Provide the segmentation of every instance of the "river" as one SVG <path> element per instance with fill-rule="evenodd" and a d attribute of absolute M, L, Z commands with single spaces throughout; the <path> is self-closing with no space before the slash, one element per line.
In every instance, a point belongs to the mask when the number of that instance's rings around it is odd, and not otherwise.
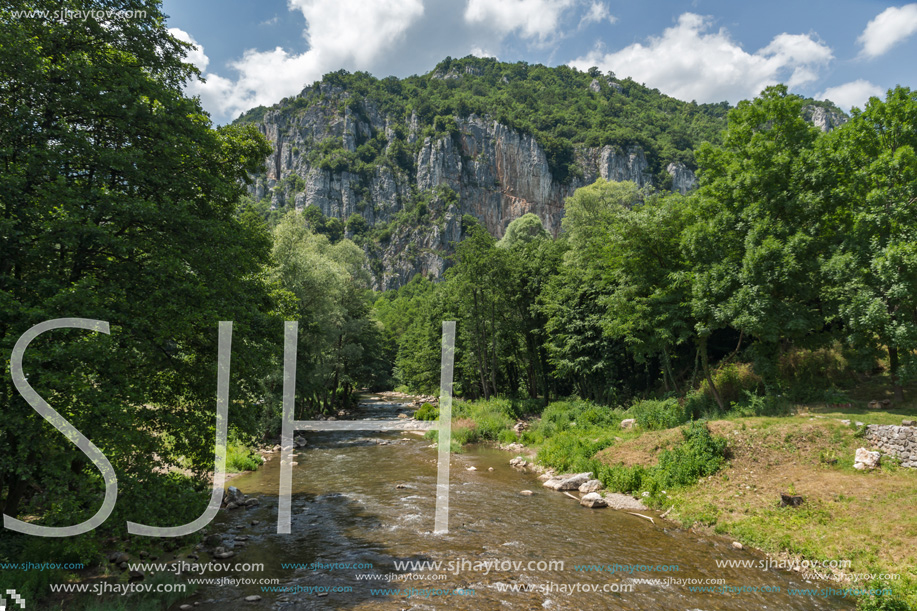
<path fill-rule="evenodd" d="M 263 584 L 204 586 L 192 597 L 173 606 L 194 605 L 194 609 L 342 609 L 567 610 L 814 610 L 855 609 L 850 600 L 792 593 L 792 589 L 829 589 L 831 582 L 807 582 L 793 572 L 756 567 L 765 557 L 757 552 L 734 549 L 728 539 L 689 532 L 646 511 L 653 521 L 620 510 L 584 508 L 562 493 L 545 489 L 534 474 L 517 471 L 507 464 L 513 453 L 478 446 L 451 457 L 449 533 L 433 534 L 436 484 L 436 449 L 420 435 L 402 432 L 309 432 L 307 449 L 297 450 L 293 469 L 292 534 L 276 535 L 280 464 L 279 453 L 259 470 L 233 479 L 230 484 L 262 502 L 254 508 L 222 511 L 210 527 L 236 555 L 220 562 L 264 564 L 264 571 L 227 571 L 205 575 L 255 580 L 273 579 L 288 592 L 263 591 Z M 409 408 L 368 395 L 357 415 L 362 418 L 390 417 Z M 731 592 L 692 591 L 685 580 L 722 579 Z M 396 561 L 442 562 L 440 569 L 395 570 Z M 718 568 L 717 561 L 755 561 L 755 568 Z M 581 565 L 605 565 L 604 571 L 576 570 Z M 259 601 L 244 601 L 246 596 L 261 596 Z M 283 568 L 293 562 L 301 568 Z"/>

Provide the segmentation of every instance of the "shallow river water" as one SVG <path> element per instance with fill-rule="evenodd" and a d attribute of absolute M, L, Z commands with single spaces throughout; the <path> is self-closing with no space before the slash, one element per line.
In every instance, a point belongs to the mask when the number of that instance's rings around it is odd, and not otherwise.
<path fill-rule="evenodd" d="M 479 447 L 451 457 L 449 534 L 433 534 L 436 481 L 436 449 L 420 435 L 401 432 L 310 432 L 306 449 L 297 450 L 293 469 L 292 534 L 276 534 L 280 462 L 278 454 L 258 471 L 235 478 L 229 483 L 262 502 L 254 508 L 220 512 L 209 531 L 223 535 L 236 556 L 219 562 L 264 564 L 264 571 L 210 573 L 206 577 L 278 580 L 274 593 L 255 583 L 238 586 L 203 585 L 195 595 L 174 605 L 195 604 L 194 609 L 401 609 L 510 610 L 549 609 L 596 610 L 814 610 L 855 609 L 853 602 L 841 598 L 797 593 L 793 589 L 816 590 L 833 587 L 829 582 L 808 582 L 791 572 L 756 567 L 765 557 L 755 552 L 733 549 L 727 539 L 688 532 L 648 511 L 654 522 L 623 511 L 584 508 L 565 494 L 545 489 L 535 475 L 515 470 L 507 464 L 513 453 Z M 365 418 L 391 417 L 400 412 L 410 413 L 406 407 L 369 396 L 358 416 Z M 441 562 L 441 568 L 396 569 L 396 561 Z M 717 560 L 755 561 L 755 568 L 718 568 Z M 731 592 L 691 591 L 719 579 Z M 576 570 L 584 564 L 611 567 L 602 571 Z M 247 602 L 245 596 L 261 596 L 259 601 Z M 203 553 L 198 562 L 211 560 Z"/>

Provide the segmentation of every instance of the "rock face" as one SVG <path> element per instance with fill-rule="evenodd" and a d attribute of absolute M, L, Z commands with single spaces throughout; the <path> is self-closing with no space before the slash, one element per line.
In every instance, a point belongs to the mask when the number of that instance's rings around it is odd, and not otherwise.
<path fill-rule="evenodd" d="M 830 110 L 820 106 L 809 105 L 803 108 L 803 116 L 816 127 L 820 129 L 824 132 L 828 132 L 846 123 L 849 119 L 843 113 L 836 110 Z"/>
<path fill-rule="evenodd" d="M 327 216 L 345 220 L 359 213 L 370 225 L 399 224 L 399 215 L 419 192 L 434 194 L 429 206 L 433 223 L 396 228 L 379 248 L 366 248 L 370 257 L 379 262 L 371 266 L 374 289 L 396 288 L 406 283 L 417 273 L 440 279 L 446 268 L 446 257 L 463 237 L 462 216 L 473 215 L 493 236 L 501 238 L 510 222 L 529 212 L 540 217 L 546 230 L 556 236 L 560 230 L 565 199 L 580 187 L 602 178 L 615 181 L 632 181 L 641 186 L 653 186 L 653 172 L 640 147 L 578 147 L 574 152 L 576 171 L 569 180 L 560 180 L 551 173 L 546 152 L 533 136 L 508 127 L 493 118 L 474 115 L 454 117 L 456 129 L 445 135 L 423 135 L 416 114 L 405 122 L 384 114 L 371 99 L 362 100 L 356 112 L 343 89 L 323 83 L 316 86 L 326 101 L 297 109 L 282 106 L 266 112 L 257 126 L 274 148 L 266 161 L 266 175 L 256 177 L 248 192 L 255 200 L 269 199 L 271 209 L 318 207 Z M 337 143 L 348 153 L 356 153 L 359 144 L 383 133 L 391 148 L 396 130 L 408 133 L 405 141 L 417 152 L 404 164 L 377 163 L 357 171 L 345 163 L 337 165 L 321 159 L 317 149 L 325 142 Z M 671 163 L 667 169 L 672 178 L 672 189 L 685 193 L 697 182 L 688 166 Z"/>

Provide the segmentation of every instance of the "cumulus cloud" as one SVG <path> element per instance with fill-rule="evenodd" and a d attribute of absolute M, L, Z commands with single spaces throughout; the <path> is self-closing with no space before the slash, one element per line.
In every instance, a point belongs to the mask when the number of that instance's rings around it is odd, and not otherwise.
<path fill-rule="evenodd" d="M 854 106 L 862 108 L 871 96 L 881 97 L 884 92 L 880 87 L 866 80 L 858 79 L 858 80 L 846 83 L 839 86 L 829 88 L 816 96 L 817 99 L 828 100 L 832 101 L 839 107 L 848 112 Z"/>
<path fill-rule="evenodd" d="M 424 14 L 423 0 L 379 0 L 369 3 L 358 0 L 289 0 L 290 9 L 300 10 L 308 22 L 305 34 L 310 49 L 303 53 L 291 53 L 279 46 L 269 51 L 247 50 L 240 59 L 229 64 L 239 75 L 233 80 L 217 74 L 204 73 L 204 82 L 196 80 L 188 85 L 188 93 L 200 96 L 203 106 L 219 118 L 233 117 L 254 106 L 274 104 L 282 98 L 299 92 L 304 86 L 320 78 L 324 73 L 342 68 L 359 69 L 369 67 L 388 48 L 402 39 L 406 30 Z M 204 71 L 208 63 L 203 48 L 197 43 L 189 58 Z M 180 30 L 175 30 L 176 37 L 193 43 L 191 36 Z"/>
<path fill-rule="evenodd" d="M 917 2 L 900 7 L 889 7 L 869 22 L 858 40 L 862 47 L 862 55 L 868 58 L 874 58 L 882 55 L 917 31 Z"/>
<path fill-rule="evenodd" d="M 565 11 L 573 7 L 576 0 L 468 0 L 464 16 L 466 22 L 496 29 L 504 35 L 513 32 L 519 34 L 522 38 L 545 42 L 555 35 Z"/>
<path fill-rule="evenodd" d="M 203 73 L 209 64 L 209 59 L 205 53 L 202 46 L 188 33 L 178 28 L 171 28 L 167 31 L 174 37 L 181 41 L 192 44 L 193 48 L 187 53 L 186 60 L 196 66 Z"/>
<path fill-rule="evenodd" d="M 607 21 L 612 24 L 616 23 L 618 19 L 610 13 L 608 6 L 602 2 L 593 1 L 582 17 L 579 24 L 579 29 L 591 24 Z"/>
<path fill-rule="evenodd" d="M 809 83 L 817 78 L 819 70 L 834 58 L 831 49 L 812 35 L 782 33 L 774 38 L 767 46 L 753 53 L 746 52 L 723 28 L 711 33 L 711 19 L 692 13 L 684 13 L 679 18 L 677 24 L 665 30 L 661 36 L 650 38 L 645 44 L 635 43 L 618 51 L 609 53 L 599 48 L 571 62 L 572 66 L 585 70 L 592 66 L 634 78 L 677 98 L 702 102 L 735 101 L 755 96 L 767 86 L 783 81 L 793 87 Z"/>

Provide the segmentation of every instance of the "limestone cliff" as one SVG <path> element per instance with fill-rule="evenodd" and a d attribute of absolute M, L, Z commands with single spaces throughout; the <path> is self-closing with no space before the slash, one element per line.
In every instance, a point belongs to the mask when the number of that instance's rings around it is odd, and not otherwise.
<path fill-rule="evenodd" d="M 400 286 L 417 273 L 440 277 L 446 266 L 445 257 L 462 235 L 460 221 L 465 214 L 477 219 L 495 236 L 500 238 L 510 222 L 528 212 L 535 213 L 554 236 L 560 231 L 564 201 L 575 189 L 601 178 L 618 181 L 629 180 L 646 187 L 654 186 L 654 177 L 643 150 L 637 146 L 577 147 L 574 153 L 577 171 L 569 180 L 559 181 L 553 176 L 546 153 L 534 136 L 517 131 L 488 116 L 454 117 L 455 128 L 446 134 L 424 134 L 415 115 L 402 122 L 381 112 L 371 100 L 363 100 L 356 110 L 346 103 L 347 93 L 326 84 L 318 84 L 329 103 L 315 104 L 295 112 L 283 107 L 267 111 L 257 125 L 273 146 L 265 175 L 257 177 L 249 193 L 254 200 L 270 199 L 270 209 L 279 210 L 317 206 L 326 216 L 346 220 L 358 213 L 372 226 L 395 224 L 388 242 L 365 246 L 371 256 L 380 260 L 372 266 L 376 288 L 385 289 Z M 322 142 L 338 142 L 343 150 L 354 155 L 360 143 L 382 134 L 390 147 L 397 127 L 406 131 L 406 142 L 413 146 L 409 164 L 375 163 L 357 169 L 345 163 L 335 168 L 315 153 Z M 439 187 L 447 187 L 457 195 L 457 201 L 444 208 L 435 196 L 428 209 L 437 222 L 427 227 L 396 223 L 418 193 L 432 192 Z M 682 163 L 668 164 L 672 189 L 686 193 L 696 184 L 693 172 Z"/>

